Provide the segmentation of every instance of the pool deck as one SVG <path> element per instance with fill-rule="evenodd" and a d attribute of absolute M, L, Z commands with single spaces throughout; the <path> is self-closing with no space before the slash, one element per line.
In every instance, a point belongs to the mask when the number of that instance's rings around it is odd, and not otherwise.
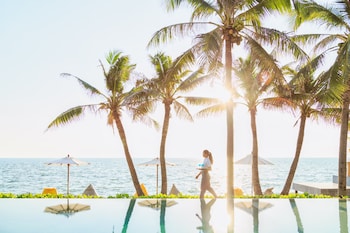
<path fill-rule="evenodd" d="M 293 189 L 297 192 L 306 192 L 310 194 L 321 194 L 333 196 L 338 196 L 338 184 L 336 183 L 319 183 L 309 182 L 305 182 L 303 183 L 293 183 L 292 185 L 292 189 Z M 349 197 L 350 193 L 350 186 L 347 186 L 347 194 Z"/>

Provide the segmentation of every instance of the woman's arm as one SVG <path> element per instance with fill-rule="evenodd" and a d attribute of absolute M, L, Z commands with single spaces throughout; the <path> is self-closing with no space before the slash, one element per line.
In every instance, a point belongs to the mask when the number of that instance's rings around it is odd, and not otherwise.
<path fill-rule="evenodd" d="M 203 172 L 200 171 L 196 176 L 195 178 L 198 179 L 198 178 L 201 174 Z"/>

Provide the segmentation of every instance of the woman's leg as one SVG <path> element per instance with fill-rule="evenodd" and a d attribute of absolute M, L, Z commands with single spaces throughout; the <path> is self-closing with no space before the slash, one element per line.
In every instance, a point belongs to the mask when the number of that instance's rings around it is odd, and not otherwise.
<path fill-rule="evenodd" d="M 216 193 L 212 187 L 211 187 L 207 190 L 215 197 L 213 198 L 217 198 L 217 194 Z"/>
<path fill-rule="evenodd" d="M 200 199 L 203 199 L 206 191 L 205 189 L 201 189 L 200 194 Z"/>

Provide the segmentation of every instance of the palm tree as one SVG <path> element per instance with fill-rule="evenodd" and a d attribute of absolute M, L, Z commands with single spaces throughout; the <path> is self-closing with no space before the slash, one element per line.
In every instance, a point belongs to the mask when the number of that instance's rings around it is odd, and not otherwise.
<path fill-rule="evenodd" d="M 262 195 L 262 193 L 259 176 L 258 161 L 258 147 L 257 126 L 256 121 L 257 107 L 264 102 L 264 97 L 267 98 L 268 92 L 273 86 L 275 79 L 273 70 L 268 70 L 262 67 L 258 57 L 254 58 L 249 56 L 245 60 L 242 58 L 238 59 L 234 66 L 235 75 L 237 76 L 240 91 L 230 93 L 231 97 L 235 104 L 242 104 L 246 106 L 250 112 L 252 139 L 252 179 L 253 191 L 255 195 Z M 225 105 L 220 99 L 206 98 L 197 98 L 197 100 L 188 99 L 195 103 L 211 105 L 210 106 L 198 112 L 198 116 L 204 116 L 225 111 Z M 238 99 L 242 99 L 244 102 L 238 102 Z M 238 93 L 243 91 L 243 95 Z"/>
<path fill-rule="evenodd" d="M 135 106 L 134 96 L 140 88 L 136 87 L 128 91 L 125 91 L 126 84 L 130 79 L 131 74 L 135 67 L 135 65 L 130 63 L 128 56 L 123 56 L 120 51 L 110 51 L 106 57 L 106 59 L 109 65 L 109 69 L 107 72 L 101 61 L 100 62 L 103 70 L 107 92 L 107 94 L 105 94 L 81 79 L 71 74 L 64 73 L 60 75 L 74 78 L 92 95 L 101 97 L 104 101 L 97 103 L 95 103 L 73 107 L 60 114 L 49 124 L 48 129 L 59 126 L 64 125 L 79 119 L 86 111 L 101 112 L 106 111 L 108 115 L 107 118 L 107 123 L 113 127 L 116 126 L 122 143 L 127 162 L 134 186 L 138 196 L 142 196 L 143 194 L 129 149 L 126 134 L 122 122 L 122 110 L 125 109 L 131 111 L 134 115 L 134 119 L 142 113 Z"/>
<path fill-rule="evenodd" d="M 315 78 L 315 73 L 322 64 L 323 66 L 324 54 L 322 54 L 310 60 L 303 65 L 298 66 L 294 68 L 287 66 L 283 68 L 286 74 L 290 78 L 289 85 L 292 94 L 284 95 L 283 94 L 275 98 L 267 99 L 263 102 L 265 107 L 282 108 L 288 107 L 293 111 L 298 111 L 300 115 L 296 123 L 294 124 L 300 123 L 295 154 L 284 186 L 281 192 L 281 195 L 288 195 L 295 175 L 302 148 L 306 124 L 306 120 L 310 118 L 314 120 L 321 118 L 325 120 L 329 120 L 333 119 L 333 115 L 323 109 L 322 106 L 328 94 L 328 84 L 327 79 L 324 79 L 322 74 Z"/>
<path fill-rule="evenodd" d="M 292 48 L 290 45 L 286 46 L 290 41 L 285 37 L 283 33 L 270 29 L 261 26 L 261 17 L 276 10 L 281 11 L 290 10 L 291 4 L 289 0 L 284 0 L 276 1 L 272 0 L 262 1 L 256 1 L 250 0 L 246 1 L 222 0 L 211 1 L 205 0 L 166 0 L 167 6 L 169 10 L 173 10 L 186 3 L 193 8 L 193 12 L 190 22 L 176 24 L 165 27 L 156 32 L 150 41 L 149 46 L 157 45 L 170 39 L 173 39 L 176 35 L 185 36 L 196 34 L 195 43 L 192 49 L 194 53 L 198 54 L 198 61 L 209 66 L 210 70 L 221 68 L 222 61 L 224 58 L 224 64 L 225 76 L 224 81 L 226 88 L 231 92 L 233 88 L 232 79 L 232 51 L 233 45 L 239 45 L 242 41 L 248 46 L 252 48 L 260 44 L 252 38 L 259 38 L 259 40 L 270 44 L 276 40 L 282 49 Z M 227 198 L 233 198 L 233 193 L 234 180 L 233 177 L 234 139 L 233 102 L 229 100 L 226 104 L 227 144 Z M 268 58 L 263 61 L 267 67 L 274 66 L 275 62 Z M 255 54 L 262 57 L 267 54 L 255 50 Z M 209 32 L 204 33 L 199 32 L 203 29 Z M 281 73 L 278 77 L 282 77 Z M 207 30 L 206 26 L 210 28 Z"/>
<path fill-rule="evenodd" d="M 244 101 L 243 105 L 246 105 L 250 114 L 251 129 L 252 135 L 252 177 L 253 193 L 256 195 L 262 195 L 262 193 L 259 176 L 258 155 L 258 139 L 257 132 L 256 115 L 258 106 L 265 100 L 261 97 L 265 94 L 266 95 L 273 83 L 274 76 L 270 72 L 259 65 L 259 61 L 249 57 L 245 60 L 239 59 L 234 70 L 240 84 L 240 88 L 243 92 L 241 97 Z"/>
<path fill-rule="evenodd" d="M 300 1 L 295 4 L 298 15 L 296 23 L 296 28 L 306 22 L 312 22 L 323 26 L 327 29 L 327 33 L 306 35 L 301 38 L 306 39 L 310 42 L 314 39 L 320 39 L 314 48 L 321 49 L 327 48 L 328 51 L 332 52 L 336 52 L 334 62 L 330 68 L 326 73 L 330 79 L 330 85 L 334 98 L 342 97 L 342 106 L 339 151 L 338 170 L 338 196 L 346 196 L 346 170 L 347 148 L 348 127 L 349 117 L 350 91 L 350 64 L 349 60 L 350 54 L 350 4 L 348 0 L 337 0 L 326 6 L 317 3 L 311 0 L 308 1 Z M 340 83 L 346 86 L 344 89 L 338 87 Z"/>
<path fill-rule="evenodd" d="M 338 200 L 339 206 L 339 212 L 340 232 L 343 233 L 349 232 L 348 219 L 347 200 L 345 199 L 340 199 Z"/>
<path fill-rule="evenodd" d="M 298 231 L 298 233 L 304 233 L 304 229 L 298 208 L 296 202 L 294 198 L 290 198 L 289 200 L 291 207 L 296 219 Z"/>
<path fill-rule="evenodd" d="M 130 199 L 130 200 L 127 212 L 125 218 L 122 230 L 122 233 L 127 233 L 128 225 L 130 221 L 133 211 L 135 206 L 136 200 L 137 199 L 134 198 Z M 112 232 L 114 233 L 114 231 Z"/>
<path fill-rule="evenodd" d="M 146 89 L 144 91 L 146 99 L 143 105 L 145 109 L 153 109 L 159 102 L 163 104 L 164 108 L 164 112 L 160 148 L 160 162 L 162 182 L 161 189 L 162 194 L 167 194 L 167 176 L 165 158 L 166 141 L 169 127 L 172 107 L 178 117 L 193 121 L 192 117 L 186 106 L 179 101 L 181 99 L 186 99 L 186 97 L 178 95 L 180 93 L 184 93 L 192 90 L 210 77 L 207 75 L 201 76 L 203 70 L 199 69 L 193 72 L 187 68 L 194 63 L 194 57 L 190 52 L 186 52 L 173 61 L 170 56 L 166 56 L 164 53 L 160 52 L 149 58 L 156 71 L 156 77 L 149 80 L 145 85 Z"/>

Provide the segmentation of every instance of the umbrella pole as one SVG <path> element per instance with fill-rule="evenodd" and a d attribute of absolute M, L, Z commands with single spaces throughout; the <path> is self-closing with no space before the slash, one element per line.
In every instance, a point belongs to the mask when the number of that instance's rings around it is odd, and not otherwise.
<path fill-rule="evenodd" d="M 251 194 L 253 197 L 254 193 L 254 185 L 252 184 L 254 184 L 253 180 L 253 176 L 251 171 L 251 177 L 252 175 L 251 180 Z M 252 169 L 253 171 L 253 168 Z"/>
<path fill-rule="evenodd" d="M 159 168 L 158 170 L 159 165 L 157 163 L 156 167 L 157 171 L 156 172 L 156 195 L 158 195 L 158 172 Z"/>
<path fill-rule="evenodd" d="M 70 171 L 69 173 L 70 168 L 70 164 L 67 164 L 67 197 L 68 199 L 69 191 L 69 175 Z"/>

